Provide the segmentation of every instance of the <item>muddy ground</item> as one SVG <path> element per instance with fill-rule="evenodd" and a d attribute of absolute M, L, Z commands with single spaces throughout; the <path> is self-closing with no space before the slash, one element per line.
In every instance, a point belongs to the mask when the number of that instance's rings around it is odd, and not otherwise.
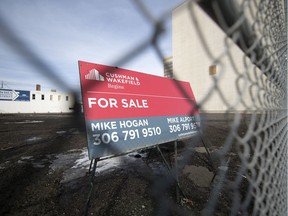
<path fill-rule="evenodd" d="M 222 115 L 218 114 L 202 115 L 203 140 L 198 137 L 178 143 L 178 175 L 180 188 L 176 189 L 174 178 L 169 172 L 157 148 L 147 149 L 99 162 L 96 171 L 92 188 L 87 155 L 86 133 L 83 122 L 83 116 L 75 119 L 73 115 L 38 115 L 34 114 L 28 115 L 17 114 L 19 115 L 0 115 L 0 131 L 1 135 L 0 144 L 0 215 L 84 215 L 86 210 L 87 215 L 122 215 L 126 216 L 131 215 L 147 216 L 154 215 L 205 215 L 211 192 L 219 180 L 219 170 L 226 168 L 219 164 L 229 158 L 229 170 L 228 177 L 234 178 L 240 165 L 233 145 L 230 152 L 223 157 L 219 158 L 219 152 L 224 143 L 231 128 L 233 116 Z M 231 193 L 225 189 L 217 195 L 218 202 L 214 211 L 213 215 L 228 215 L 231 208 Z M 169 165 L 174 165 L 175 156 L 173 143 L 159 145 Z M 237 131 L 245 134 L 246 127 L 244 123 Z M 210 158 L 203 146 L 203 142 L 209 147 Z M 90 205 L 86 204 L 90 193 Z"/>

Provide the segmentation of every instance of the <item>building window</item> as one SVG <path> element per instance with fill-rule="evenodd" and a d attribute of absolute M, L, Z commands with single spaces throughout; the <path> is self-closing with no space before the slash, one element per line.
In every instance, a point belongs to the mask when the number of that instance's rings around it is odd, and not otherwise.
<path fill-rule="evenodd" d="M 45 99 L 45 95 L 43 93 L 41 96 L 41 100 L 44 100 Z"/>
<path fill-rule="evenodd" d="M 66 101 L 70 100 L 69 99 L 69 96 L 66 96 Z"/>
<path fill-rule="evenodd" d="M 61 99 L 61 95 L 58 95 L 58 101 L 62 100 Z"/>
<path fill-rule="evenodd" d="M 53 95 L 50 95 L 50 101 L 53 101 Z"/>
<path fill-rule="evenodd" d="M 217 71 L 217 69 L 216 65 L 211 65 L 209 68 L 209 75 L 216 75 Z"/>
<path fill-rule="evenodd" d="M 166 77 L 172 79 L 174 75 L 173 74 L 173 59 L 171 55 L 170 57 L 164 58 L 164 77 Z"/>
<path fill-rule="evenodd" d="M 32 94 L 32 100 L 35 100 L 36 99 L 36 95 L 34 94 Z"/>

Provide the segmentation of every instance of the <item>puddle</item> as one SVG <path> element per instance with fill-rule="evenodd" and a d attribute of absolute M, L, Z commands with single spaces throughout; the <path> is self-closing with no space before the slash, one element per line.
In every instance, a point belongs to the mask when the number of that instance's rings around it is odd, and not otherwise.
<path fill-rule="evenodd" d="M 42 139 L 41 137 L 33 137 L 29 138 L 25 141 L 29 142 L 33 142 L 38 141 Z"/>
<path fill-rule="evenodd" d="M 66 133 L 66 131 L 57 131 L 56 134 L 62 135 Z"/>
<path fill-rule="evenodd" d="M 86 147 L 82 149 L 76 149 L 68 151 L 68 152 L 55 155 L 56 154 L 46 155 L 41 158 L 35 158 L 32 156 L 23 156 L 16 162 L 19 164 L 31 164 L 35 168 L 43 168 L 49 166 L 49 174 L 53 174 L 54 172 L 59 171 L 63 173 L 61 183 L 67 183 L 71 181 L 82 177 L 86 175 L 89 170 L 90 165 L 90 161 L 88 155 L 88 151 Z M 147 157 L 147 153 L 133 152 L 128 154 L 116 157 L 101 160 L 97 164 L 96 171 L 96 175 L 101 175 L 106 174 L 112 172 L 116 170 L 121 170 L 127 171 L 132 169 L 134 170 L 141 169 L 142 166 L 147 168 L 147 164 L 142 159 Z M 162 163 L 158 162 L 154 162 L 148 164 L 153 173 L 167 172 L 166 168 Z M 0 169 L 5 169 L 7 166 L 7 164 L 1 164 Z M 29 140 L 37 140 L 37 137 L 34 137 Z"/>
<path fill-rule="evenodd" d="M 77 135 L 81 133 L 76 129 L 74 128 L 69 129 L 71 130 L 66 131 L 62 130 L 64 131 L 57 131 L 56 134 L 61 135 L 67 134 L 68 133 L 73 135 Z"/>
<path fill-rule="evenodd" d="M 10 165 L 10 161 L 7 161 L 1 164 L 0 165 L 0 170 L 4 170 L 5 169 Z"/>
<path fill-rule="evenodd" d="M 29 160 L 33 158 L 33 156 L 23 156 L 22 155 L 21 160 Z"/>
<path fill-rule="evenodd" d="M 125 155 L 106 159 L 102 160 L 97 163 L 96 173 L 101 173 L 109 171 L 114 171 L 112 170 L 124 168 L 128 166 L 128 164 L 134 163 L 136 161 L 138 162 L 140 157 L 141 158 L 148 156 L 144 153 L 132 152 L 132 153 Z M 75 165 L 71 168 L 74 169 L 86 169 L 88 170 L 90 165 L 90 161 L 88 157 L 88 153 L 87 149 L 83 150 L 81 154 L 79 159 L 75 161 Z"/>
<path fill-rule="evenodd" d="M 143 153 L 134 152 L 129 154 L 121 156 L 106 159 L 102 160 L 97 163 L 96 171 L 96 175 L 99 175 L 106 174 L 113 171 L 123 169 L 127 169 L 131 168 L 133 164 L 137 163 L 137 166 L 139 166 L 139 163 L 145 163 L 143 161 L 138 159 L 141 158 L 146 157 L 146 155 L 147 154 Z M 72 166 L 64 171 L 63 176 L 61 183 L 66 183 L 75 179 L 80 178 L 86 175 L 89 170 L 90 165 L 90 161 L 88 157 L 88 152 L 87 148 L 81 150 L 81 152 L 77 152 L 78 157 L 74 157 L 74 161 Z M 63 164 L 63 160 L 65 160 L 65 156 L 63 154 L 62 156 L 58 158 L 60 164 Z M 55 166 L 55 162 L 57 163 L 57 159 L 56 161 L 54 161 L 52 167 Z"/>
<path fill-rule="evenodd" d="M 56 155 L 55 154 L 56 159 L 52 160 L 50 166 L 49 165 L 50 171 L 51 174 L 54 171 L 61 169 L 67 169 L 71 168 L 77 159 L 79 159 L 81 150 L 77 150 L 79 151 L 68 152 L 63 154 L 63 153 Z"/>
<path fill-rule="evenodd" d="M 3 124 L 32 124 L 39 123 L 43 123 L 44 121 L 30 120 L 24 120 L 26 121 L 18 122 L 6 122 Z"/>

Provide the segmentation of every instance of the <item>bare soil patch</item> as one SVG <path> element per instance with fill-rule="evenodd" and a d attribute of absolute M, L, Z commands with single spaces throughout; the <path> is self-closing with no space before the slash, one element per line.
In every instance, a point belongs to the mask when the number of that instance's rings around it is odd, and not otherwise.
<path fill-rule="evenodd" d="M 0 115 L 0 131 L 1 135 L 0 144 L 0 215 L 84 215 L 88 194 L 91 188 L 91 176 L 88 172 L 88 168 L 73 168 L 86 147 L 86 135 L 82 117 L 76 119 L 73 115 L 38 115 L 34 114 L 28 115 Z M 141 151 L 126 156 L 125 164 L 99 173 L 96 169 L 88 215 L 166 215 L 186 215 L 191 214 L 198 215 L 205 214 L 205 210 L 211 191 L 219 179 L 217 174 L 220 164 L 220 159 L 216 153 L 223 145 L 230 131 L 233 116 L 215 115 L 202 115 L 204 142 L 208 145 L 211 155 L 209 160 L 200 138 L 194 138 L 178 144 L 178 168 L 180 189 L 178 201 L 175 183 L 156 148 Z M 226 215 L 230 212 L 231 202 L 229 190 L 225 190 L 220 195 L 215 215 Z M 228 177 L 231 181 L 236 175 L 240 163 L 237 157 L 236 149 L 232 146 L 229 156 L 230 163 Z M 174 143 L 160 145 L 162 151 L 169 164 L 174 165 Z M 246 128 L 244 123 L 238 130 L 245 132 Z M 199 178 L 204 183 L 199 185 Z M 245 184 L 242 191 L 245 192 Z M 198 175 L 197 181 L 194 176 Z"/>

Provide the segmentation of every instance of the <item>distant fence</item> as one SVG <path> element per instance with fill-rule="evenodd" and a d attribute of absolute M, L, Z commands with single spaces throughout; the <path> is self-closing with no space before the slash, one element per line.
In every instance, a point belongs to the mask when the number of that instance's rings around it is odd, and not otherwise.
<path fill-rule="evenodd" d="M 233 105 L 226 100 L 220 87 L 220 79 L 214 79 L 205 97 L 198 100 L 199 110 L 209 102 L 209 93 L 217 92 L 228 107 L 226 112 L 230 119 L 225 126 L 229 126 L 229 132 L 226 136 L 219 154 L 219 163 L 215 169 L 218 178 L 214 183 L 205 207 L 204 215 L 221 215 L 221 210 L 218 209 L 222 201 L 220 197 L 223 192 L 227 194 L 226 206 L 229 211 L 228 215 L 287 215 L 287 209 L 287 113 L 287 1 L 249 0 L 235 0 L 203 1 L 186 1 L 191 14 L 191 25 L 197 25 L 201 20 L 194 14 L 193 7 L 201 7 L 217 24 L 226 34 L 225 40 L 230 39 L 243 51 L 242 59 L 237 59 L 237 64 L 243 65 L 244 70 L 234 72 L 239 80 L 244 80 L 246 85 L 245 94 L 239 88 L 237 97 L 244 108 L 241 113 L 237 112 L 231 117 L 229 113 L 234 112 Z M 46 77 L 69 90 L 69 86 L 49 65 L 41 55 L 23 42 L 20 36 L 15 33 L 0 17 L 0 40 L 6 43 L 16 52 L 29 62 Z M 161 35 L 170 33 L 163 31 L 164 22 L 171 18 L 171 13 L 166 13 L 158 19 L 151 19 L 153 16 L 145 5 L 145 1 L 133 0 L 140 13 L 149 20 L 154 30 L 154 34 L 145 39 L 143 43 L 139 44 L 122 56 L 117 63 L 119 66 L 131 60 L 134 55 L 143 52 L 148 46 L 153 49 L 161 62 L 165 61 L 164 56 L 160 48 Z M 216 62 L 220 62 L 225 57 L 229 57 L 231 66 L 236 62 L 231 58 L 230 46 L 224 47 L 220 55 L 215 54 L 208 46 L 209 37 L 202 37 L 201 32 L 206 26 L 200 25 L 196 27 L 198 35 L 201 39 L 202 49 Z M 162 194 L 156 197 L 164 209 L 161 215 L 169 215 L 169 212 L 175 212 L 174 205 L 165 205 Z M 237 156 L 237 174 L 230 175 L 230 166 L 236 166 L 229 156 L 232 150 Z M 246 129 L 243 133 L 238 130 L 240 125 L 244 125 Z M 161 185 L 172 182 L 161 179 Z M 250 98 L 250 104 L 246 104 L 246 97 Z M 204 137 L 207 143 L 211 143 L 208 137 Z M 247 57 L 252 63 L 247 66 Z M 239 85 L 238 81 L 229 85 Z M 190 158 L 194 155 L 187 153 Z M 79 91 L 74 93 L 79 96 Z M 148 36 L 143 34 L 143 38 Z"/>

